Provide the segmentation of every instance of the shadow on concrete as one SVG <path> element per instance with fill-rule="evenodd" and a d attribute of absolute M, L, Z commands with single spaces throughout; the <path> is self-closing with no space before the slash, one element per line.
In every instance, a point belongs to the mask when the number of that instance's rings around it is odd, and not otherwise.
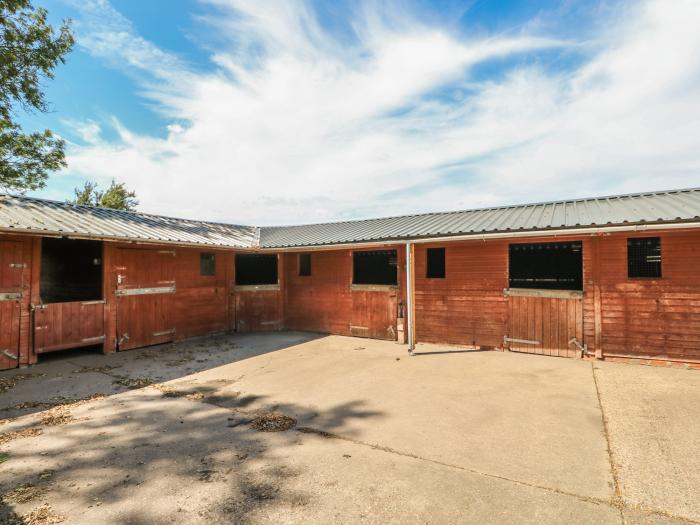
<path fill-rule="evenodd" d="M 46 487 L 45 495 L 33 502 L 34 507 L 46 500 L 67 517 L 67 522 L 98 523 L 101 516 L 109 516 L 111 521 L 125 524 L 172 522 L 248 523 L 251 516 L 278 505 L 295 508 L 310 504 L 309 494 L 287 485 L 301 473 L 284 460 L 297 449 L 304 434 L 294 429 L 272 433 L 257 432 L 248 423 L 233 425 L 232 421 L 241 415 L 252 417 L 260 412 L 247 410 L 251 403 L 264 407 L 262 413 L 277 412 L 296 419 L 297 424 L 352 436 L 346 427 L 350 420 L 383 417 L 381 413 L 364 409 L 364 401 L 354 400 L 320 412 L 312 408 L 288 403 L 265 406 L 265 396 L 245 395 L 227 390 L 227 384 L 189 385 L 184 381 L 171 390 L 159 391 L 150 386 L 117 396 L 112 395 L 75 409 L 77 419 L 65 425 L 44 428 L 44 435 L 32 439 L 30 447 L 24 439 L 10 443 L 8 464 L 11 470 L 0 476 L 0 494 L 26 484 Z M 17 510 L 15 505 L 5 503 L 0 508 L 0 523 Z M 65 502 L 70 502 L 70 510 L 65 513 Z M 46 478 L 42 471 L 51 471 L 50 477 Z"/>
<path fill-rule="evenodd" d="M 74 400 L 97 394 L 111 395 L 150 383 L 158 383 L 182 378 L 192 374 L 239 361 L 287 349 L 297 345 L 328 336 L 301 332 L 270 332 L 251 334 L 225 334 L 195 338 L 159 345 L 105 355 L 93 348 L 64 351 L 43 355 L 40 363 L 31 367 L 0 372 L 0 382 L 13 385 L 4 391 L 0 391 L 0 420 L 39 411 Z"/>

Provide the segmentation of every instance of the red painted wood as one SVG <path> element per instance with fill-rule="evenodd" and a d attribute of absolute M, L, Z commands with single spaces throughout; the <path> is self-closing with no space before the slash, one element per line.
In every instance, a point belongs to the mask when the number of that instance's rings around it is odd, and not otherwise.
<path fill-rule="evenodd" d="M 34 352 L 40 353 L 71 348 L 101 344 L 101 340 L 94 340 L 105 335 L 104 326 L 104 304 L 92 302 L 68 302 L 64 303 L 54 303 L 38 306 L 34 313 Z"/>
<path fill-rule="evenodd" d="M 0 369 L 16 368 L 22 361 L 22 349 L 21 345 L 22 325 L 22 309 L 26 302 L 24 280 L 28 271 L 24 266 L 26 262 L 25 242 L 18 240 L 0 241 L 0 292 L 25 294 L 21 299 L 0 301 Z"/>
<path fill-rule="evenodd" d="M 119 349 L 123 350 L 163 343 L 174 340 L 176 324 L 172 316 L 174 292 L 142 295 L 117 295 L 117 336 Z M 117 262 L 115 268 L 117 275 L 117 291 L 133 289 L 167 287 L 176 286 L 174 270 L 176 253 L 174 249 L 128 248 L 119 248 L 117 252 Z"/>
<path fill-rule="evenodd" d="M 363 290 L 352 286 L 352 250 L 325 250 L 311 253 L 311 276 L 298 276 L 298 253 L 285 253 L 286 277 L 285 297 L 285 327 L 290 329 L 393 340 L 397 337 L 397 315 L 402 279 L 397 287 L 379 287 L 371 291 Z M 403 249 L 400 245 L 397 249 L 398 255 L 398 266 L 403 271 Z"/>

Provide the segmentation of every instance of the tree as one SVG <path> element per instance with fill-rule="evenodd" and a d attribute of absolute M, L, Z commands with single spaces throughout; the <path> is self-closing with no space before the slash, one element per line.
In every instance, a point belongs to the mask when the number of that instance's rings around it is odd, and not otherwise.
<path fill-rule="evenodd" d="M 75 199 L 69 202 L 79 205 L 87 205 L 96 207 L 130 211 L 135 210 L 138 203 L 135 191 L 131 191 L 127 189 L 124 183 L 117 183 L 113 179 L 109 187 L 106 191 L 98 191 L 98 184 L 90 181 L 86 181 L 82 188 L 74 188 Z"/>
<path fill-rule="evenodd" d="M 34 8 L 29 0 L 0 0 L 0 188 L 6 191 L 19 191 L 34 190 L 44 187 L 49 173 L 66 166 L 64 150 L 65 142 L 47 129 L 42 132 L 24 133 L 15 120 L 14 108 L 18 106 L 29 112 L 36 111 L 47 112 L 49 108 L 42 90 L 41 81 L 46 78 L 53 79 L 56 65 L 65 62 L 65 55 L 73 48 L 74 40 L 69 21 L 64 21 L 58 31 L 47 23 L 47 11 L 42 8 Z"/>

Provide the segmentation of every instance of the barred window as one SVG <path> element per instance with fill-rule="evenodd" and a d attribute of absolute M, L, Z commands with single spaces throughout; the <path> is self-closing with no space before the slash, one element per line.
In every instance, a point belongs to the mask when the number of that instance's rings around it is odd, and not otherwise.
<path fill-rule="evenodd" d="M 579 240 L 570 242 L 560 242 L 513 244 L 509 245 L 509 287 L 514 288 L 573 290 L 582 290 L 583 283 L 582 272 L 582 244 Z"/>
<path fill-rule="evenodd" d="M 659 237 L 646 237 L 644 238 L 630 238 L 627 240 L 628 256 L 628 278 L 661 278 L 661 246 Z"/>

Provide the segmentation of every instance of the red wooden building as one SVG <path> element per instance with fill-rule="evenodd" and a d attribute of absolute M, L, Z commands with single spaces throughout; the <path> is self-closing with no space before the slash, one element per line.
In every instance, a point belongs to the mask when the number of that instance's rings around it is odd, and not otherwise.
<path fill-rule="evenodd" d="M 700 364 L 700 189 L 682 190 L 326 224 L 262 228 L 195 221 L 80 206 L 23 197 L 0 196 L 0 369 L 35 363 L 43 353 L 71 348 L 101 345 L 109 353 L 193 336 L 230 331 L 300 330 L 394 340 L 407 343 L 428 342 L 556 355 Z"/>

